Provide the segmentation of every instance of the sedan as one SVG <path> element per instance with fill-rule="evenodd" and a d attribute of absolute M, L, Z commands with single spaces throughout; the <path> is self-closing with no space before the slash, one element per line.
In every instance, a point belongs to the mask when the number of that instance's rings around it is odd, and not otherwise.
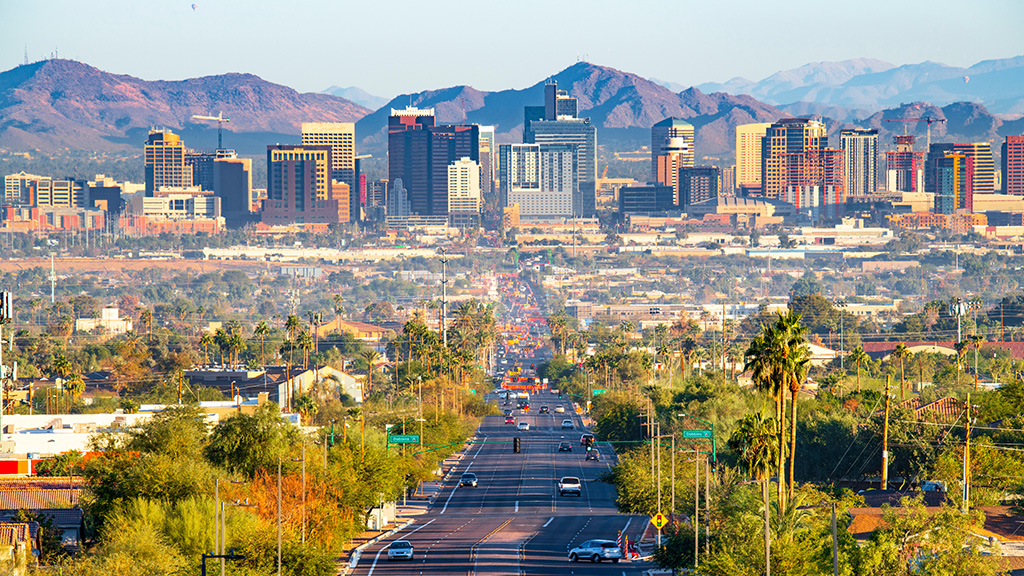
<path fill-rule="evenodd" d="M 555 413 L 565 413 L 565 408 L 562 406 L 556 406 L 554 410 Z"/>
<path fill-rule="evenodd" d="M 517 426 L 517 431 L 529 431 L 529 423 L 527 422 L 519 422 Z"/>
<path fill-rule="evenodd" d="M 600 453 L 596 450 L 589 450 L 586 454 L 585 460 L 589 460 L 598 461 L 600 460 Z"/>
<path fill-rule="evenodd" d="M 574 429 L 574 425 L 571 419 L 564 419 L 561 424 L 561 428 L 564 429 Z"/>
<path fill-rule="evenodd" d="M 606 559 L 616 563 L 623 557 L 621 550 L 616 542 L 609 540 L 591 540 L 584 543 L 570 551 L 569 556 L 570 561 L 575 562 L 581 559 L 588 560 L 596 563 Z"/>
<path fill-rule="evenodd" d="M 464 473 L 461 477 L 460 486 L 467 487 L 478 487 L 478 480 L 477 476 L 473 473 Z"/>
<path fill-rule="evenodd" d="M 409 541 L 405 540 L 397 540 L 392 542 L 388 548 L 388 560 L 398 560 L 400 559 L 413 560 L 413 547 Z"/>
<path fill-rule="evenodd" d="M 572 446 L 569 442 L 563 441 L 559 443 L 558 451 L 561 452 L 572 452 Z"/>
<path fill-rule="evenodd" d="M 549 407 L 545 405 L 546 406 L 541 406 L 539 410 L 539 414 L 548 414 L 549 412 Z"/>

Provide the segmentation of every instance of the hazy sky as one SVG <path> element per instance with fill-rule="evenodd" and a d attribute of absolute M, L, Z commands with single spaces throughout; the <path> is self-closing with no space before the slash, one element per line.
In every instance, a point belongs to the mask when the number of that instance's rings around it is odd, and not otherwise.
<path fill-rule="evenodd" d="M 753 80 L 810 62 L 866 57 L 902 64 L 931 60 L 958 66 L 1024 54 L 1024 0 L 927 0 L 858 0 L 850 3 L 827 0 L 695 0 L 430 0 L 417 2 L 393 0 L 75 0 L 0 0 L 0 69 L 7 70 L 24 62 L 26 47 L 30 61 L 53 55 L 78 60 L 107 71 L 154 80 L 173 80 L 230 72 L 249 72 L 305 92 L 354 85 L 381 96 L 466 83 L 485 90 L 527 87 L 581 59 L 645 76 L 690 85 L 742 76 Z"/>

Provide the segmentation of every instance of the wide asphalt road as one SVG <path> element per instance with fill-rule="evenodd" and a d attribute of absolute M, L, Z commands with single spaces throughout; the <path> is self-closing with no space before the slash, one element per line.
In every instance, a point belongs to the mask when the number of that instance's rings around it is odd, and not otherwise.
<path fill-rule="evenodd" d="M 505 425 L 503 416 L 486 417 L 472 444 L 427 513 L 416 518 L 415 523 L 397 534 L 365 550 L 353 574 L 358 576 L 457 575 L 519 576 L 580 574 L 637 575 L 651 565 L 635 562 L 569 563 L 567 551 L 588 539 L 615 539 L 620 529 L 633 541 L 644 529 L 647 517 L 618 514 L 614 504 L 615 488 L 596 479 L 609 468 L 614 457 L 608 444 L 599 444 L 602 461 L 584 461 L 585 450 L 580 446 L 581 422 L 569 403 L 546 391 L 532 396 L 529 416 L 515 410 L 518 420 L 530 423 L 530 431 L 517 432 L 514 425 Z M 395 539 L 407 539 L 414 545 L 414 561 L 387 561 L 387 545 Z M 578 476 L 583 483 L 582 496 L 558 496 L 556 482 L 563 476 Z M 480 481 L 477 488 L 460 488 L 457 483 L 463 472 L 474 472 Z M 568 440 L 574 448 L 571 453 L 556 451 L 561 440 Z M 512 437 L 521 437 L 522 453 L 513 454 Z M 571 417 L 576 428 L 562 431 L 561 421 Z M 537 414 L 541 405 L 550 406 L 552 414 Z M 552 412 L 557 404 L 566 407 L 564 415 Z"/>

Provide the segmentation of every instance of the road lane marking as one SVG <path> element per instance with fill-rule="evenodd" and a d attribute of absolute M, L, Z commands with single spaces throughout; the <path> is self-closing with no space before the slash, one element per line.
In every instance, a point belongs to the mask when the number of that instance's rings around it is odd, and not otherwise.
<path fill-rule="evenodd" d="M 484 446 L 487 438 L 487 436 L 484 436 L 480 444 L 480 446 L 472 458 L 473 459 L 475 460 Z"/>
<path fill-rule="evenodd" d="M 555 517 L 551 517 L 542 527 L 543 528 L 545 528 L 553 522 L 554 518 Z M 627 525 L 628 527 L 628 524 Z"/>
<path fill-rule="evenodd" d="M 514 512 L 517 513 L 519 508 L 519 501 L 516 501 L 515 503 Z"/>
<path fill-rule="evenodd" d="M 453 488 L 451 493 L 445 503 L 443 509 L 438 513 L 443 515 L 448 506 L 450 501 L 454 495 L 459 486 L 459 483 L 457 483 Z M 469 468 L 472 466 L 472 462 L 464 471 L 464 473 L 468 472 Z"/>
<path fill-rule="evenodd" d="M 372 576 L 374 569 L 378 562 L 380 555 L 388 548 L 384 545 L 377 553 L 371 566 L 368 572 L 367 576 Z M 408 536 L 427 526 L 435 520 L 433 519 L 415 529 L 407 533 Z"/>

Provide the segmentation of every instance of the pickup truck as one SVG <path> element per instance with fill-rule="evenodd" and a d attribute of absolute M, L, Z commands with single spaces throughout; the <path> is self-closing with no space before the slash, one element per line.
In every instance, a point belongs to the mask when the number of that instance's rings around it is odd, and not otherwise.
<path fill-rule="evenodd" d="M 567 476 L 560 479 L 558 486 L 559 495 L 564 496 L 568 494 L 574 494 L 579 497 L 581 497 L 582 493 L 580 478 Z"/>

